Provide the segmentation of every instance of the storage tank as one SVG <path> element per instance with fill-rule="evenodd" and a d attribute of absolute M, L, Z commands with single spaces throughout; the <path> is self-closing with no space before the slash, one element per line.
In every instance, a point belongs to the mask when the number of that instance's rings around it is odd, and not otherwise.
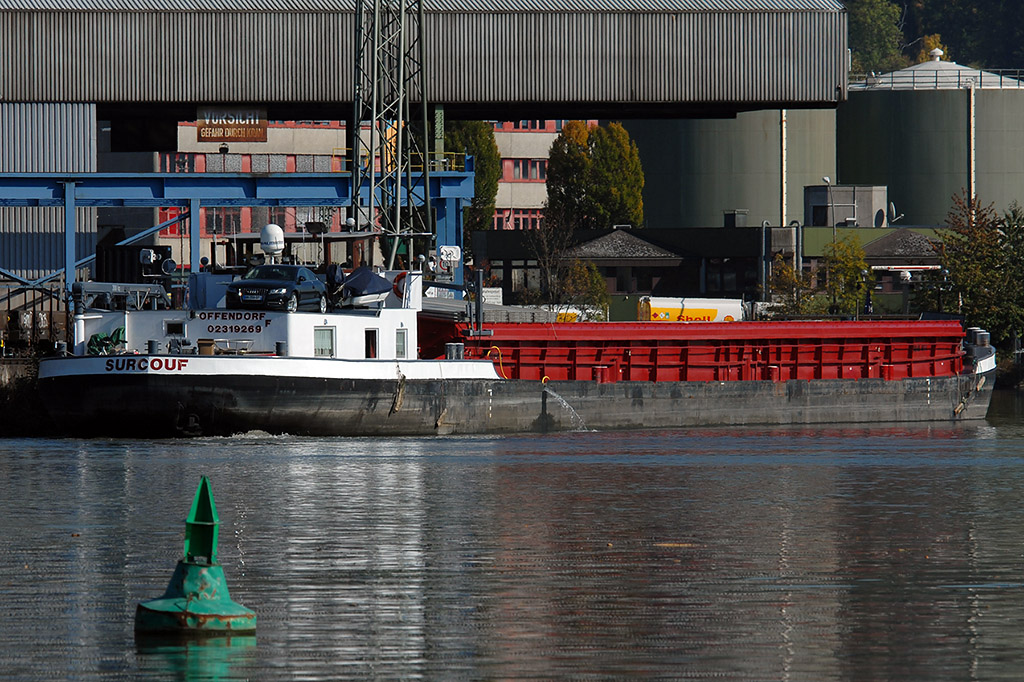
<path fill-rule="evenodd" d="M 835 112 L 831 110 L 768 110 L 738 113 L 735 118 L 627 121 L 624 125 L 638 146 L 645 175 L 644 206 L 647 226 L 660 228 L 721 226 L 737 215 L 745 215 L 746 225 L 756 227 L 766 220 L 775 227 L 803 217 L 803 187 L 820 183 L 823 176 L 835 176 Z M 784 193 L 786 210 L 783 217 L 781 205 Z"/>
<path fill-rule="evenodd" d="M 954 196 L 964 190 L 977 195 L 985 205 L 992 203 L 1000 214 L 1015 200 L 1024 202 L 1024 129 L 1019 112 L 1024 108 L 1024 88 L 1019 80 L 941 60 L 942 50 L 933 50 L 931 61 L 887 74 L 867 77 L 863 82 L 850 84 L 848 101 L 840 105 L 837 112 L 837 146 L 839 183 L 887 185 L 889 198 L 907 225 L 944 225 Z"/>

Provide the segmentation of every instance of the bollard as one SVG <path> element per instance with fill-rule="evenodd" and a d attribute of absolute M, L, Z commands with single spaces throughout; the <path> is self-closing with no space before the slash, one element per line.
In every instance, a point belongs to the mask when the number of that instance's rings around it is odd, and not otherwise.
<path fill-rule="evenodd" d="M 218 519 L 208 478 L 203 476 L 197 489 L 186 524 L 184 559 L 180 560 L 162 597 L 140 603 L 136 608 L 135 633 L 141 634 L 205 635 L 251 633 L 255 631 L 257 617 L 253 611 L 231 600 L 222 567 L 217 562 Z"/>

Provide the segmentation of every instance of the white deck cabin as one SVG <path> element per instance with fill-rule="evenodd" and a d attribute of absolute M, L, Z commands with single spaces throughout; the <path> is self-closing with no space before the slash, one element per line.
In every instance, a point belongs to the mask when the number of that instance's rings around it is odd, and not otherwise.
<path fill-rule="evenodd" d="M 97 334 L 120 339 L 119 329 L 123 328 L 123 352 L 145 354 L 199 353 L 205 355 L 228 354 L 273 354 L 305 358 L 372 359 L 393 360 L 417 358 L 417 314 L 422 306 L 423 278 L 419 272 L 389 271 L 381 274 L 392 282 L 399 281 L 385 300 L 365 307 L 340 309 L 324 314 L 308 312 L 291 313 L 263 310 L 231 310 L 220 308 L 193 310 L 161 310 L 87 311 L 75 317 L 75 355 L 87 355 L 89 341 Z"/>

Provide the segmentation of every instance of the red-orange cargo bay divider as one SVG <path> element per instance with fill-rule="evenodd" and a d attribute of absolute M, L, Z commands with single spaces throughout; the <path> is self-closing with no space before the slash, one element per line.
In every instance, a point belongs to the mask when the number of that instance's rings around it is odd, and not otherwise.
<path fill-rule="evenodd" d="M 456 324 L 452 340 L 465 342 L 465 358 L 490 358 L 505 378 L 538 380 L 655 381 L 710 381 L 818 379 L 888 379 L 949 376 L 961 372 L 964 366 L 963 329 L 957 321 L 782 321 L 772 322 L 690 323 L 486 323 L 484 328 L 493 332 L 490 336 L 467 336 L 468 325 Z"/>

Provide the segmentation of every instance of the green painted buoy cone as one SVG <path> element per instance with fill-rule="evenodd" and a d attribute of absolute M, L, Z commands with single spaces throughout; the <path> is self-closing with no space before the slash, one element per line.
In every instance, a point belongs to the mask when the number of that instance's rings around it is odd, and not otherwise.
<path fill-rule="evenodd" d="M 163 596 L 159 598 L 140 603 L 136 609 L 135 628 L 136 633 L 194 635 L 212 634 L 253 633 L 256 626 L 256 616 L 253 611 L 231 600 L 222 567 L 217 562 L 217 543 L 219 523 L 208 478 L 203 476 L 198 486 L 186 524 L 184 560 L 179 561 Z"/>

